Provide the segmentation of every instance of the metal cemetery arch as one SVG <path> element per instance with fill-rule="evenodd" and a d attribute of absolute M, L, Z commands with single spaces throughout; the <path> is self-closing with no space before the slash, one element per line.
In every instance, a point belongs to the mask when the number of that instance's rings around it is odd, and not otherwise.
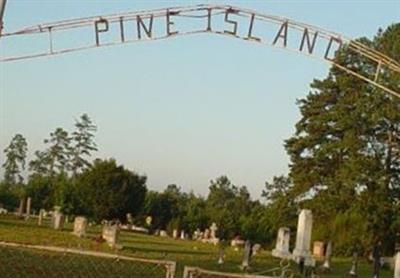
<path fill-rule="evenodd" d="M 385 55 L 358 42 L 327 30 L 281 17 L 263 14 L 251 10 L 225 5 L 198 5 L 194 6 L 166 8 L 146 11 L 130 12 L 60 21 L 51 23 L 41 24 L 13 32 L 5 32 L 1 35 L 0 44 L 5 40 L 32 35 L 47 34 L 46 49 L 39 52 L 0 57 L 0 62 L 7 62 L 25 59 L 59 54 L 86 49 L 138 41 L 159 40 L 174 37 L 193 34 L 206 33 L 228 36 L 252 42 L 293 50 L 314 58 L 321 59 L 350 74 L 362 80 L 395 96 L 400 97 L 400 84 L 390 87 L 380 79 L 380 75 L 400 76 L 400 64 L 396 61 Z M 55 46 L 56 35 L 67 31 L 86 30 L 90 27 L 90 42 L 84 45 L 59 48 Z M 343 47 L 371 64 L 375 67 L 367 71 L 355 68 L 350 65 L 342 65 L 335 60 L 335 52 Z M 197 21 L 201 20 L 200 25 L 195 27 L 185 24 L 185 30 L 178 28 L 177 21 L 183 19 Z M 261 32 L 271 28 L 267 24 L 276 25 L 273 29 L 273 34 L 267 38 Z M 105 39 L 112 33 L 115 37 L 112 41 Z M 297 35 L 297 39 L 293 40 L 292 35 Z M 161 28 L 157 27 L 157 23 L 162 24 Z M 135 32 L 126 30 L 131 27 Z M 289 44 L 294 42 L 293 47 Z"/>

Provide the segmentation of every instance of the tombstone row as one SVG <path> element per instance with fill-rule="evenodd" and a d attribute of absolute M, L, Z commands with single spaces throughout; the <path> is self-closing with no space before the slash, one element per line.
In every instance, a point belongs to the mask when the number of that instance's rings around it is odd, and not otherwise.
<path fill-rule="evenodd" d="M 315 260 L 313 256 L 325 258 L 322 267 L 322 271 L 329 271 L 331 267 L 332 247 L 332 242 L 330 241 L 326 243 L 318 241 L 314 242 L 313 247 L 313 254 L 311 254 L 311 240 L 313 220 L 311 210 L 304 209 L 299 214 L 296 237 L 295 247 L 291 253 L 289 249 L 290 237 L 290 229 L 285 227 L 279 228 L 275 247 L 272 251 L 272 256 L 284 259 L 291 259 L 297 262 L 301 267 L 315 267 Z M 372 258 L 374 264 L 373 277 L 379 277 L 379 272 L 382 262 L 381 253 L 379 243 L 373 247 Z M 400 278 L 400 245 L 393 259 L 394 263 L 394 278 Z M 350 277 L 357 277 L 358 257 L 358 253 L 353 253 L 352 264 L 349 273 L 348 273 Z"/>

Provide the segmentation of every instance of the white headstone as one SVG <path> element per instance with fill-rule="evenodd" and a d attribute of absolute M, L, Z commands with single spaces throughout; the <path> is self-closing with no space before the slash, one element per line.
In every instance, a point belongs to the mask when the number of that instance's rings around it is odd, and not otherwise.
<path fill-rule="evenodd" d="M 209 239 L 210 237 L 210 230 L 209 229 L 205 229 L 203 237 L 203 239 Z"/>
<path fill-rule="evenodd" d="M 261 245 L 259 244 L 254 244 L 252 248 L 252 254 L 253 256 L 258 254 L 259 253 L 261 249 Z"/>
<path fill-rule="evenodd" d="M 176 239 L 178 238 L 178 231 L 179 230 L 175 229 L 173 231 L 173 238 Z"/>
<path fill-rule="evenodd" d="M 168 236 L 166 231 L 165 230 L 161 230 L 160 233 L 160 237 L 167 237 Z"/>
<path fill-rule="evenodd" d="M 29 218 L 31 213 L 31 197 L 29 197 L 27 198 L 26 211 L 26 218 Z"/>
<path fill-rule="evenodd" d="M 400 278 L 400 250 L 395 257 L 395 265 L 394 274 L 394 278 Z"/>
<path fill-rule="evenodd" d="M 21 216 L 23 215 L 24 207 L 25 203 L 25 199 L 20 199 L 20 201 L 18 211 L 18 215 Z"/>
<path fill-rule="evenodd" d="M 56 211 L 55 213 L 54 211 L 53 222 L 54 229 L 59 230 L 63 229 L 64 225 L 64 216 L 62 212 Z"/>
<path fill-rule="evenodd" d="M 246 240 L 245 245 L 243 257 L 241 268 L 245 270 L 246 269 L 250 266 L 251 246 L 251 242 L 248 240 Z"/>
<path fill-rule="evenodd" d="M 185 233 L 183 229 L 181 232 L 180 238 L 183 240 L 185 240 Z"/>
<path fill-rule="evenodd" d="M 278 231 L 278 232 L 275 249 L 272 250 L 272 256 L 280 258 L 290 258 L 291 254 L 289 250 L 290 236 L 290 229 L 285 227 L 281 227 Z"/>
<path fill-rule="evenodd" d="M 332 243 L 333 242 L 329 241 L 326 247 L 325 254 L 325 259 L 323 264 L 323 268 L 327 270 L 329 270 L 331 266 L 332 247 Z"/>
<path fill-rule="evenodd" d="M 44 214 L 45 216 L 45 211 L 44 209 L 40 209 L 38 219 L 38 225 L 41 226 L 42 226 L 43 222 Z"/>
<path fill-rule="evenodd" d="M 73 234 L 79 237 L 81 237 L 85 236 L 86 232 L 87 222 L 87 218 L 80 216 L 76 217 L 75 218 L 74 223 L 74 227 Z"/>
<path fill-rule="evenodd" d="M 200 232 L 201 233 L 199 229 L 195 230 L 197 231 L 194 231 L 192 239 L 194 240 L 198 240 L 200 236 Z"/>
<path fill-rule="evenodd" d="M 127 223 L 132 224 L 133 224 L 133 217 L 131 213 L 127 213 L 126 216 Z"/>
<path fill-rule="evenodd" d="M 210 235 L 211 239 L 217 238 L 216 237 L 216 232 L 218 229 L 218 228 L 215 222 L 214 221 L 210 227 Z"/>
<path fill-rule="evenodd" d="M 313 223 L 312 214 L 311 210 L 303 209 L 300 213 L 298 220 L 295 249 L 293 251 L 293 256 L 296 261 L 304 260 L 305 265 L 314 265 L 316 261 L 312 259 L 310 250 L 311 242 L 312 227 Z"/>
<path fill-rule="evenodd" d="M 116 247 L 117 243 L 118 245 L 119 230 L 118 225 L 114 225 L 106 224 L 103 226 L 102 235 L 103 239 L 105 240 L 110 247 Z"/>

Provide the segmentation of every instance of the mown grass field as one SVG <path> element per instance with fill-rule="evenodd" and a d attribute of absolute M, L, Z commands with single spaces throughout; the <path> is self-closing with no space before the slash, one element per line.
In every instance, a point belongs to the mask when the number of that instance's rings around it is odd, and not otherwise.
<path fill-rule="evenodd" d="M 240 266 L 243 254 L 228 246 L 225 253 L 225 263 L 221 266 L 217 264 L 218 256 L 218 248 L 212 245 L 199 242 L 178 240 L 122 231 L 120 237 L 120 241 L 123 246 L 123 250 L 113 250 L 104 243 L 97 242 L 94 238 L 102 233 L 100 227 L 89 227 L 87 238 L 78 238 L 71 234 L 73 224 L 68 224 L 63 231 L 57 231 L 52 229 L 49 222 L 39 228 L 34 218 L 27 221 L 10 216 L 0 216 L 0 241 L 40 245 L 65 247 L 83 250 L 99 251 L 141 258 L 169 260 L 177 262 L 178 273 L 177 277 L 181 277 L 184 266 L 197 266 L 205 269 L 229 272 L 240 272 Z M 126 273 L 131 273 L 133 264 L 126 264 L 105 259 L 89 259 L 84 256 L 75 255 L 71 257 L 56 258 L 61 254 L 48 254 L 53 252 L 20 250 L 18 255 L 21 260 L 34 262 L 32 267 L 38 267 L 40 271 L 30 273 L 42 273 L 49 269 L 64 269 L 62 273 L 70 274 L 72 278 L 74 269 L 79 270 L 87 270 L 88 275 L 82 276 L 91 277 L 90 272 L 91 268 L 97 268 L 98 275 L 92 277 L 113 277 L 107 270 L 107 264 L 122 272 L 118 274 L 113 272 L 114 276 L 122 276 Z M 269 251 L 264 250 L 252 258 L 250 272 L 259 272 L 278 267 L 280 262 L 278 259 L 272 257 Z M 332 262 L 332 271 L 328 274 L 320 274 L 320 277 L 345 277 L 350 268 L 351 258 L 334 258 Z M 13 265 L 7 268 L 8 277 L 18 277 L 18 264 L 10 253 L 0 251 L 0 272 L 4 270 L 4 265 Z M 372 266 L 365 261 L 361 261 L 359 265 L 359 277 L 371 277 Z M 381 277 L 393 277 L 393 272 L 388 269 L 382 269 Z M 160 273 L 149 267 L 149 277 L 159 277 L 154 273 Z M 141 275 L 133 277 L 145 277 L 146 266 L 142 265 L 143 271 Z M 66 265 L 62 260 L 70 262 Z M 318 262 L 319 266 L 323 262 Z"/>

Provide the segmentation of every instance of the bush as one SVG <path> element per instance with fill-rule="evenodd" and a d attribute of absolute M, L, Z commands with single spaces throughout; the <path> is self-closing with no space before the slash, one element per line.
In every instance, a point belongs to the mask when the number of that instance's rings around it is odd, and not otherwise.
<path fill-rule="evenodd" d="M 117 166 L 116 161 L 112 159 L 108 160 L 95 160 L 93 166 L 82 173 L 77 180 L 75 191 L 80 202 L 80 212 L 84 213 L 89 217 L 97 221 L 104 219 L 110 220 L 115 218 L 125 222 L 126 213 L 138 214 L 142 207 L 144 202 L 146 191 L 146 177 L 127 170 L 122 166 Z"/>

